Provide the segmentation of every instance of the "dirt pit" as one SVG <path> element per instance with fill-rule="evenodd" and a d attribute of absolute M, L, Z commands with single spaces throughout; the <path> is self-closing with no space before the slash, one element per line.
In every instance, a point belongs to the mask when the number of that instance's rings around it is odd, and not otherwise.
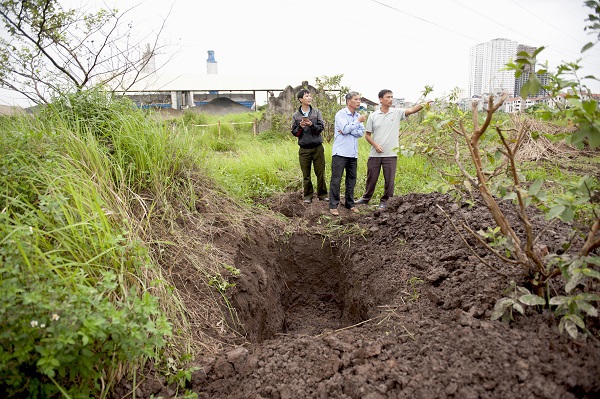
<path fill-rule="evenodd" d="M 437 194 L 411 195 L 391 199 L 384 211 L 364 206 L 358 216 L 340 208 L 341 217 L 334 219 L 329 215 L 326 203 L 302 204 L 300 196 L 293 195 L 273 201 L 271 208 L 293 220 L 300 220 L 308 226 L 303 233 L 288 234 L 282 230 L 274 242 L 264 230 L 231 244 L 237 247 L 234 266 L 241 271 L 228 295 L 245 341 L 219 353 L 195 359 L 194 365 L 198 367 L 187 387 L 203 398 L 369 398 L 409 398 L 416 399 L 449 398 L 473 399 L 478 398 L 600 398 L 600 350 L 598 321 L 592 317 L 586 319 L 592 335 L 574 340 L 558 333 L 558 319 L 548 310 L 527 309 L 526 317 L 516 314 L 511 324 L 490 320 L 491 310 L 514 278 L 498 274 L 515 272 L 479 247 L 474 239 L 455 227 L 465 223 L 475 231 L 495 226 L 486 209 L 479 203 L 458 205 L 450 197 Z M 550 253 L 556 253 L 570 236 L 573 226 L 561 223 L 543 229 L 543 219 L 534 219 L 534 229 Z M 149 378 L 139 386 L 137 397 L 175 397 L 177 387 L 161 385 Z M 335 237 L 324 234 L 324 225 L 343 231 Z M 508 217 L 517 225 L 518 216 L 506 205 Z M 597 292 L 598 286 L 588 286 L 588 291 Z"/>
<path fill-rule="evenodd" d="M 243 273 L 236 283 L 237 289 L 232 298 L 232 303 L 243 326 L 248 340 L 252 342 L 259 342 L 283 335 L 316 335 L 355 324 L 361 321 L 361 316 L 358 311 L 359 307 L 348 294 L 347 281 L 339 249 L 332 247 L 318 235 L 292 235 L 288 237 L 283 236 L 277 250 L 262 248 L 260 243 L 248 242 L 239 250 L 235 266 Z"/>

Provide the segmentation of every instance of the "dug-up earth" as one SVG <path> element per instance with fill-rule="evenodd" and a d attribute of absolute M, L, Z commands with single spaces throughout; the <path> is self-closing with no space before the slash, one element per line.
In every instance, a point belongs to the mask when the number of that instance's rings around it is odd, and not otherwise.
<path fill-rule="evenodd" d="M 342 207 L 338 218 L 329 215 L 327 203 L 316 201 L 306 206 L 297 192 L 275 199 L 267 205 L 291 224 L 302 219 L 306 229 L 292 233 L 278 232 L 279 239 L 269 239 L 277 224 L 263 226 L 244 237 L 229 237 L 239 275 L 235 279 L 236 286 L 226 292 L 239 320 L 241 336 L 220 351 L 193 360 L 196 367 L 187 386 L 201 398 L 278 399 L 327 398 L 377 399 L 384 398 L 430 399 L 527 398 L 600 398 L 600 360 L 599 325 L 596 319 L 586 319 L 591 335 L 574 340 L 558 333 L 558 318 L 549 311 L 527 310 L 526 317 L 516 314 L 511 324 L 490 320 L 491 310 L 514 278 L 497 273 L 517 273 L 484 250 L 460 227 L 464 223 L 475 231 L 494 226 L 487 210 L 479 203 L 459 205 L 448 196 L 437 194 L 415 194 L 391 198 L 385 211 L 362 206 L 360 214 L 352 214 Z M 555 254 L 569 238 L 574 226 L 560 223 L 543 230 L 541 219 L 533 220 L 542 247 Z M 163 380 L 149 378 L 136 389 L 137 397 L 175 397 L 175 387 L 165 385 Z M 517 225 L 517 215 L 506 207 L 510 219 Z M 560 292 L 560 280 L 552 287 Z"/>

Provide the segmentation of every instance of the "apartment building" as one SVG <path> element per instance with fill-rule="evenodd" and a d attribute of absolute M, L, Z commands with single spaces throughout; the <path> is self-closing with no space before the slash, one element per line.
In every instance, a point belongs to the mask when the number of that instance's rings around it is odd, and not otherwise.
<path fill-rule="evenodd" d="M 515 84 L 514 72 L 502 70 L 509 61 L 515 59 L 518 47 L 518 42 L 503 38 L 499 38 L 483 43 L 477 44 L 470 49 L 469 95 L 469 97 L 478 96 L 490 93 L 497 94 L 507 92 L 514 96 Z"/>

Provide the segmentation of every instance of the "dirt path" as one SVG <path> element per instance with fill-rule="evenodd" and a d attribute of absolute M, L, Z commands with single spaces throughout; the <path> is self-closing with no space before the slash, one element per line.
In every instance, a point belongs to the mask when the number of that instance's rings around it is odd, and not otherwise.
<path fill-rule="evenodd" d="M 476 230 L 493 226 L 486 210 L 479 205 L 458 207 L 449 197 L 436 194 L 414 195 L 392 198 L 385 211 L 363 208 L 360 215 L 352 215 L 343 208 L 338 222 L 328 215 L 326 203 L 316 202 L 305 207 L 295 195 L 277 199 L 271 206 L 290 219 L 304 218 L 308 233 L 287 235 L 282 232 L 280 241 L 272 242 L 260 231 L 238 244 L 235 267 L 242 271 L 230 298 L 245 329 L 246 342 L 230 350 L 195 361 L 201 369 L 195 372 L 189 387 L 202 398 L 403 398 L 420 399 L 443 398 L 600 398 L 600 345 L 597 339 L 572 340 L 558 334 L 558 323 L 552 313 L 529 310 L 527 317 L 517 316 L 511 325 L 489 320 L 491 309 L 511 281 L 482 264 L 467 247 L 445 214 L 457 225 L 464 221 Z M 543 232 L 542 241 L 551 253 L 556 252 L 571 230 L 571 226 L 561 225 Z M 169 396 L 175 391 L 159 384 L 147 383 L 141 393 Z M 323 225 L 334 226 L 345 234 L 334 240 L 319 234 Z M 476 253 L 492 266 L 508 270 L 480 248 Z M 592 331 L 598 336 L 598 321 L 590 320 Z"/>

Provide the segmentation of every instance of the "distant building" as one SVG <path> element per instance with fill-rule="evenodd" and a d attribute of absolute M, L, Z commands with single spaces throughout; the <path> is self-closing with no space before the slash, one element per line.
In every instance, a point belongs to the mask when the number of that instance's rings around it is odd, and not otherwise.
<path fill-rule="evenodd" d="M 469 97 L 478 96 L 489 93 L 496 94 L 507 92 L 511 95 L 514 95 L 515 81 L 514 72 L 502 70 L 508 62 L 516 57 L 518 42 L 507 39 L 499 38 L 483 43 L 477 44 L 470 49 L 469 95 Z"/>
<path fill-rule="evenodd" d="M 126 84 L 122 85 L 128 89 L 122 93 L 130 98 L 141 108 L 171 108 L 180 110 L 206 104 L 218 98 L 227 98 L 247 107 L 251 110 L 256 110 L 256 93 L 262 93 L 267 97 L 283 91 L 290 83 L 303 80 L 296 76 L 284 76 L 270 75 L 266 76 L 230 75 L 219 75 L 214 50 L 208 50 L 208 57 L 206 61 L 207 74 L 190 73 L 186 74 L 172 74 L 160 72 L 155 72 L 154 58 L 148 49 L 145 54 L 149 61 L 146 66 L 149 73 L 130 87 Z"/>
<path fill-rule="evenodd" d="M 397 108 L 406 108 L 406 102 L 405 98 L 393 98 L 392 101 L 392 107 Z"/>
<path fill-rule="evenodd" d="M 515 96 L 520 96 L 522 87 L 530 78 L 532 74 L 536 73 L 536 69 L 535 58 L 532 65 L 526 65 L 525 64 L 522 75 L 515 79 L 515 86 L 513 94 Z M 517 53 L 526 52 L 531 56 L 537 49 L 536 47 L 519 44 L 517 49 Z M 548 85 L 548 76 L 547 72 L 542 74 L 537 74 L 537 77 L 540 81 L 542 85 Z M 547 95 L 544 89 L 541 89 L 536 93 L 527 96 L 531 98 L 539 97 L 543 97 Z"/>

